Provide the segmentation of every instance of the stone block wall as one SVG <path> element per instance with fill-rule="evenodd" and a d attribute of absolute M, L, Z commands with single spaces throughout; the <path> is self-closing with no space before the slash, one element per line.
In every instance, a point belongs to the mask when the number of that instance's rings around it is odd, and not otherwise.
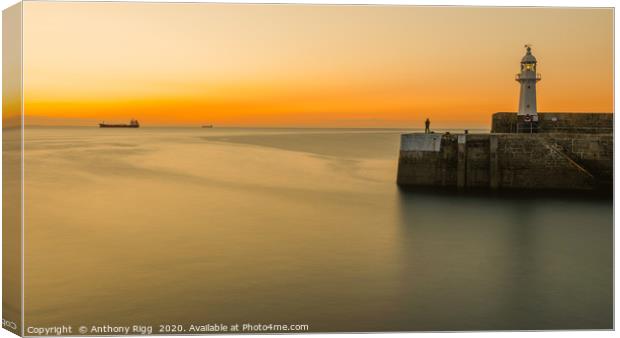
<path fill-rule="evenodd" d="M 430 151 L 410 149 L 407 145 L 411 137 L 408 135 L 401 135 L 401 149 L 400 153 L 397 180 L 399 184 L 406 184 L 410 183 L 421 186 L 456 186 L 457 160 L 457 136 L 444 135 L 441 139 L 440 151 Z M 415 134 L 418 135 L 429 135 L 427 134 Z"/>
<path fill-rule="evenodd" d="M 539 120 L 537 126 L 537 132 L 542 133 L 577 133 L 598 134 L 613 133 L 613 113 L 581 113 L 559 112 L 546 112 L 544 113 L 538 113 Z M 492 133 L 516 133 L 517 119 L 517 114 L 512 112 L 500 112 L 493 114 L 492 120 Z"/>
<path fill-rule="evenodd" d="M 492 114 L 492 120 L 491 133 L 516 133 L 517 117 L 517 113 L 505 112 L 500 112 Z"/>
<path fill-rule="evenodd" d="M 588 134 L 545 133 L 541 134 L 477 134 L 443 135 L 439 151 L 418 150 L 407 148 L 400 153 L 397 182 L 401 185 L 454 187 L 463 188 L 581 190 L 607 189 L 611 188 L 613 179 L 613 136 L 608 134 Z M 429 137 L 424 134 L 407 134 L 402 136 L 403 143 L 412 144 L 406 139 Z"/>

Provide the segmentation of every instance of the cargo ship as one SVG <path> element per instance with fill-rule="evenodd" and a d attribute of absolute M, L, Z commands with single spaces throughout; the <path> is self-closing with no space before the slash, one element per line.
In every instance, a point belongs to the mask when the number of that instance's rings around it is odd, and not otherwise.
<path fill-rule="evenodd" d="M 99 126 L 101 128 L 139 128 L 140 126 L 138 121 L 134 119 L 132 119 L 129 124 L 107 124 L 104 122 L 100 123 Z"/>

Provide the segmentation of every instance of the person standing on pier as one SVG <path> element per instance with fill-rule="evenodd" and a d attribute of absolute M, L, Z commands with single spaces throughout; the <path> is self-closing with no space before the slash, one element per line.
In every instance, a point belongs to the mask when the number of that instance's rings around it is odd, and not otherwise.
<path fill-rule="evenodd" d="M 430 133 L 430 121 L 428 117 L 425 122 L 425 133 Z"/>

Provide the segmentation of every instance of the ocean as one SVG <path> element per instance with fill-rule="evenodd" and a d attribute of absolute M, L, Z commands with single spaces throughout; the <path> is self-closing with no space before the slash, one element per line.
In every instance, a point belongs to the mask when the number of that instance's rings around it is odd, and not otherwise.
<path fill-rule="evenodd" d="M 222 324 L 306 325 L 311 332 L 370 331 L 607 329 L 613 327 L 613 200 L 581 195 L 527 193 L 492 195 L 422 190 L 401 190 L 395 184 L 400 129 L 320 129 L 156 128 L 122 129 L 32 127 L 25 130 L 25 248 L 25 326 L 153 325 L 153 333 L 187 333 L 191 325 Z"/>

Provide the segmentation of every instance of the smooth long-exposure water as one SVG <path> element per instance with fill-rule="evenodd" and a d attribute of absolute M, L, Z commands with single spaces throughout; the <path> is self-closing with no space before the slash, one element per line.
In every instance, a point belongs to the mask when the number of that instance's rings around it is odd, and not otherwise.
<path fill-rule="evenodd" d="M 308 324 L 311 331 L 470 330 L 612 328 L 613 207 L 610 199 L 529 194 L 491 196 L 399 190 L 395 184 L 399 138 L 399 130 L 137 128 L 131 129 L 63 128 L 29 128 L 25 129 L 25 326 L 72 325 L 154 325 L 158 334 L 159 324 L 200 325 L 210 323 Z"/>

